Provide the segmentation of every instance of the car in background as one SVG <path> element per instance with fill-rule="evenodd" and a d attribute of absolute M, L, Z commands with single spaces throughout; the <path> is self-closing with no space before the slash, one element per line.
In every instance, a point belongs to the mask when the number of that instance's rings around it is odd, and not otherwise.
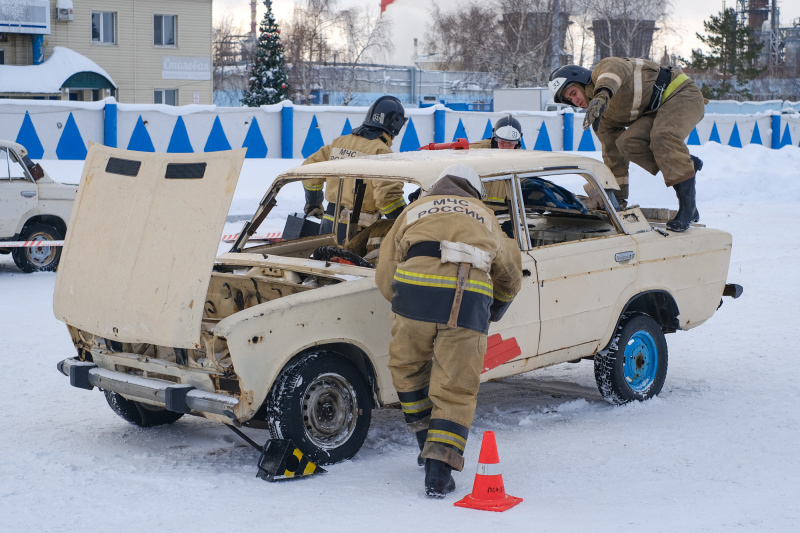
<path fill-rule="evenodd" d="M 390 305 L 377 290 L 372 264 L 337 246 L 335 234 L 321 234 L 266 244 L 248 242 L 258 228 L 284 224 L 287 213 L 303 210 L 303 181 L 340 177 L 338 196 L 346 186 L 356 191 L 354 205 L 360 206 L 368 180 L 396 180 L 411 190 L 428 191 L 443 169 L 455 163 L 471 166 L 485 182 L 501 182 L 506 190 L 506 210 L 480 216 L 497 216 L 505 233 L 497 239 L 513 238 L 520 250 L 523 273 L 522 288 L 501 321 L 491 324 L 482 380 L 494 380 L 564 362 L 592 359 L 600 394 L 612 404 L 648 399 L 660 393 L 668 372 L 665 334 L 697 327 L 713 316 L 725 295 L 738 297 L 742 287 L 726 283 L 733 238 L 729 233 L 695 224 L 684 233 L 665 232 L 666 214 L 650 219 L 637 205 L 616 212 L 604 190 L 619 188 L 608 167 L 595 159 L 560 153 L 517 150 L 421 151 L 324 162 L 297 167 L 278 175 L 229 252 L 215 258 L 226 215 L 246 151 L 159 155 L 91 145 L 54 294 L 54 316 L 66 323 L 77 353 L 57 365 L 75 388 L 101 389 L 114 412 L 139 427 L 171 423 L 188 413 L 232 426 L 268 429 L 272 438 L 289 439 L 315 463 L 328 464 L 355 456 L 367 435 L 372 409 L 398 402 L 389 371 Z M 359 219 L 358 206 L 351 213 L 332 215 L 355 229 Z M 601 201 L 589 208 L 585 186 Z"/>
<path fill-rule="evenodd" d="M 60 240 L 63 241 L 78 186 L 54 182 L 39 164 L 32 161 L 27 155 L 27 150 L 18 143 L 0 140 L 0 254 L 12 254 L 15 263 L 23 272 L 56 271 L 61 254 Z M 46 245 L 50 241 L 56 241 L 57 245 Z M 3 242 L 10 243 L 5 248 Z"/>

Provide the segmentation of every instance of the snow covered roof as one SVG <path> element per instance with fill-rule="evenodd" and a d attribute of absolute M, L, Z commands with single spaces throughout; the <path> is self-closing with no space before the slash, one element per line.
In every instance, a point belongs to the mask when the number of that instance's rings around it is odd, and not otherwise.
<path fill-rule="evenodd" d="M 54 47 L 52 55 L 41 64 L 24 66 L 0 65 L 0 93 L 59 93 L 65 82 L 76 73 L 85 72 L 95 73 L 107 79 L 113 86 L 117 87 L 106 71 L 90 59 L 68 48 L 62 47 Z"/>

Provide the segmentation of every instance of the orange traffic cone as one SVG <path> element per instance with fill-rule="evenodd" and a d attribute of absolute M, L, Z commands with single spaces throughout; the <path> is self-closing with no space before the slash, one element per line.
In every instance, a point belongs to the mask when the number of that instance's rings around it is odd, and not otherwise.
<path fill-rule="evenodd" d="M 494 432 L 487 430 L 484 434 L 472 494 L 466 496 L 453 505 L 474 509 L 502 512 L 522 502 L 522 498 L 511 496 L 505 493 Z"/>

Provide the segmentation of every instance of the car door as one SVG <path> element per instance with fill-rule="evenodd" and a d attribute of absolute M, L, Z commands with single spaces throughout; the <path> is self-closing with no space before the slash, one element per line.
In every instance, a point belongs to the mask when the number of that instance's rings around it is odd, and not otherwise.
<path fill-rule="evenodd" d="M 13 153 L 6 147 L 0 146 L 0 238 L 9 238 L 15 235 L 20 225 L 21 220 L 25 214 L 36 207 L 38 200 L 38 187 L 28 175 Z"/>
<path fill-rule="evenodd" d="M 636 282 L 636 246 L 632 237 L 623 233 L 614 235 L 562 243 L 533 249 L 531 254 L 536 260 L 539 288 L 541 323 L 541 331 L 538 354 L 563 352 L 566 361 L 572 354 L 577 357 L 590 354 L 599 348 L 598 343 L 615 323 L 618 317 L 614 315 L 621 294 L 628 292 L 628 287 Z"/>

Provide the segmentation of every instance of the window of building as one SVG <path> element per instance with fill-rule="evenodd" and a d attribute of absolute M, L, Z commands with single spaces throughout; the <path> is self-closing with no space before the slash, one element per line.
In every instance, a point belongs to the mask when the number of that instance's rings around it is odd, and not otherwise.
<path fill-rule="evenodd" d="M 116 13 L 112 12 L 92 12 L 92 42 L 106 44 L 116 44 L 115 31 Z"/>
<path fill-rule="evenodd" d="M 154 89 L 154 103 L 156 104 L 177 105 L 177 89 Z"/>
<path fill-rule="evenodd" d="M 4 50 L 2 49 L 0 49 L 0 65 L 4 65 L 5 64 L 4 59 Z"/>
<path fill-rule="evenodd" d="M 173 15 L 154 15 L 154 45 L 159 46 L 175 46 L 176 25 L 177 17 Z"/>

